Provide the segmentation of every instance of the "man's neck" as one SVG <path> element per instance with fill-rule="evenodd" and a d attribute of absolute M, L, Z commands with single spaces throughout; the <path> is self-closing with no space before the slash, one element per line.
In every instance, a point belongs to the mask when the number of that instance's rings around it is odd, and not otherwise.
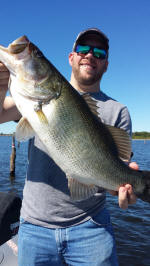
<path fill-rule="evenodd" d="M 98 81 L 97 83 L 90 85 L 84 85 L 78 82 L 73 78 L 71 77 L 70 83 L 74 88 L 80 92 L 99 92 L 100 90 L 100 85 Z"/>

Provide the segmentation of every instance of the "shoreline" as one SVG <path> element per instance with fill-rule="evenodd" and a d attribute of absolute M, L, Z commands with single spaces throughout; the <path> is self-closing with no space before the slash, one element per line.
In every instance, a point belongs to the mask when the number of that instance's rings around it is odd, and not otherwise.
<path fill-rule="evenodd" d="M 132 138 L 132 140 L 142 140 L 147 141 L 145 140 L 150 140 L 150 138 Z M 7 134 L 0 134 L 0 138 L 2 136 L 13 136 L 15 134 L 13 133 L 9 133 Z"/>
<path fill-rule="evenodd" d="M 142 140 L 147 141 L 145 140 L 150 140 L 150 138 L 132 138 L 132 140 Z"/>
<path fill-rule="evenodd" d="M 15 134 L 13 133 L 10 133 L 6 134 L 0 134 L 0 136 L 13 136 Z"/>

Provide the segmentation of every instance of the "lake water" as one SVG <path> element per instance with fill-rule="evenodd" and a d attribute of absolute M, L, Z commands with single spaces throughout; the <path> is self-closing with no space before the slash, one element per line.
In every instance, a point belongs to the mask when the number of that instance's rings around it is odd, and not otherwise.
<path fill-rule="evenodd" d="M 115 197 L 108 195 L 107 198 L 107 206 L 110 211 L 115 232 L 116 237 L 117 251 L 119 259 L 119 266 L 150 266 L 150 204 L 137 199 L 137 204 L 130 206 L 127 210 L 123 210 L 118 207 L 117 197 Z M 0 136 L 0 191 L 15 191 L 21 198 L 25 179 L 27 159 L 27 143 L 21 143 L 19 149 L 16 142 L 16 175 L 14 180 L 11 179 L 9 175 L 9 168 L 11 149 L 11 144 L 12 138 L 8 137 Z M 150 170 L 150 140 L 145 141 L 143 140 L 135 140 L 132 142 L 134 155 L 132 160 L 137 162 L 141 169 Z"/>

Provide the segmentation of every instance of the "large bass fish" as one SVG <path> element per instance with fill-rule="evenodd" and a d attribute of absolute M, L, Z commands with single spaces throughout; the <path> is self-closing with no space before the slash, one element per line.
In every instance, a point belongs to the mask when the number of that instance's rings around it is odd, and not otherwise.
<path fill-rule="evenodd" d="M 142 200 L 150 202 L 150 172 L 146 171 L 136 171 L 128 167 L 122 160 L 128 160 L 130 156 L 131 150 L 129 138 L 124 130 L 118 129 L 114 127 L 104 125 L 97 117 L 93 107 L 96 104 L 87 96 L 82 97 L 44 56 L 39 49 L 24 36 L 12 42 L 7 48 L 0 46 L 0 59 L 10 71 L 10 88 L 11 94 L 19 111 L 22 115 L 22 119 L 20 120 L 16 129 L 16 138 L 20 141 L 33 137 L 36 133 L 45 146 L 48 154 L 65 173 L 68 180 L 68 184 L 72 198 L 76 200 L 88 198 L 96 192 L 98 187 L 117 191 L 121 185 L 129 183 L 133 186 L 134 192 Z"/>

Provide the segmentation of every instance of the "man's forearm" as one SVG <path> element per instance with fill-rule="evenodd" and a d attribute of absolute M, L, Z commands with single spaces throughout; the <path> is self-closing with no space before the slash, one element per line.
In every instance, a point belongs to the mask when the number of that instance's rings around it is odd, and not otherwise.
<path fill-rule="evenodd" d="M 10 121 L 19 120 L 21 117 L 21 115 L 16 107 L 16 106 L 12 98 L 13 97 L 7 96 L 5 98 L 5 93 L 2 93 L 0 90 L 1 105 L 0 103 L 1 107 L 0 118 L 0 123 L 4 123 Z"/>

